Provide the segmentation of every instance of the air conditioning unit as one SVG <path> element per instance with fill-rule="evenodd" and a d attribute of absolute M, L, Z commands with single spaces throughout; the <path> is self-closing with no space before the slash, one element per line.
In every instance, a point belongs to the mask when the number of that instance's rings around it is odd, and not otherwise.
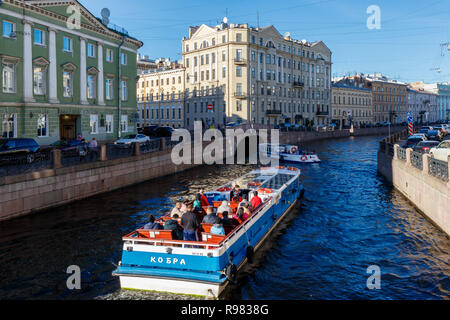
<path fill-rule="evenodd" d="M 16 38 L 16 31 L 15 33 L 14 31 L 10 33 L 9 37 L 12 38 Z"/>

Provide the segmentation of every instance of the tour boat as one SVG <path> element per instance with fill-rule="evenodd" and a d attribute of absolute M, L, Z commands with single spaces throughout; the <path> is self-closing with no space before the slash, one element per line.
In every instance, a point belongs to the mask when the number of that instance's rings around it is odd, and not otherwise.
<path fill-rule="evenodd" d="M 316 163 L 321 161 L 315 152 L 311 152 L 302 150 L 298 147 L 294 145 L 280 144 L 273 144 L 263 143 L 259 145 L 259 150 L 260 154 L 270 158 L 278 159 L 281 162 L 304 163 Z"/>
<path fill-rule="evenodd" d="M 263 167 L 252 171 L 235 180 L 205 194 L 210 204 L 216 208 L 225 200 L 229 201 L 229 205 L 235 213 L 239 203 L 230 199 L 232 189 L 236 184 L 240 186 L 244 198 L 251 198 L 253 192 L 257 190 L 262 202 L 245 221 L 231 225 L 224 225 L 225 235 L 211 234 L 211 225 L 201 223 L 201 230 L 198 231 L 199 241 L 174 240 L 170 230 L 150 230 L 138 229 L 124 236 L 123 241 L 122 258 L 112 275 L 120 277 L 121 289 L 145 290 L 204 296 L 218 298 L 228 284 L 236 282 L 239 270 L 246 264 L 253 262 L 253 255 L 266 238 L 303 195 L 304 190 L 300 180 L 300 168 L 280 167 Z M 170 213 L 155 221 L 162 224 L 165 220 L 170 219 Z"/>

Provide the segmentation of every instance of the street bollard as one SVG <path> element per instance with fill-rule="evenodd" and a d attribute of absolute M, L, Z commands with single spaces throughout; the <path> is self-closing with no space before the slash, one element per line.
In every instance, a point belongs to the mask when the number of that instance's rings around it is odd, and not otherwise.
<path fill-rule="evenodd" d="M 100 148 L 100 161 L 106 161 L 107 159 L 107 149 L 106 145 L 101 145 Z"/>
<path fill-rule="evenodd" d="M 430 155 L 425 153 L 425 154 L 422 155 L 422 160 L 423 166 L 422 170 L 425 175 L 428 175 L 429 173 L 429 161 Z"/>
<path fill-rule="evenodd" d="M 62 154 L 61 150 L 55 149 L 56 150 L 52 150 L 52 165 L 53 169 L 55 169 L 62 168 L 62 164 L 61 162 L 62 158 Z"/>
<path fill-rule="evenodd" d="M 167 138 L 164 137 L 160 138 L 161 147 L 161 151 L 165 151 L 166 149 L 166 139 Z"/>
<path fill-rule="evenodd" d="M 414 150 L 411 148 L 407 148 L 406 151 L 406 163 L 407 165 L 411 165 L 411 152 Z"/>
<path fill-rule="evenodd" d="M 141 155 L 140 148 L 140 143 L 138 142 L 134 142 L 133 144 L 134 152 L 134 156 L 139 156 Z"/>

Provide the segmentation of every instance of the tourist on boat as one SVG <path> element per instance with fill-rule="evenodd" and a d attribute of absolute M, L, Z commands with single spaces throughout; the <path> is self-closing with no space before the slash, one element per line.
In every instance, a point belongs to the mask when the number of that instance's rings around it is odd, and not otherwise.
<path fill-rule="evenodd" d="M 211 227 L 210 232 L 212 234 L 225 235 L 225 231 L 223 225 L 220 223 L 216 223 Z"/>
<path fill-rule="evenodd" d="M 248 209 L 253 210 L 253 207 L 250 201 L 249 201 L 245 198 L 239 203 L 238 208 L 241 207 L 246 208 L 250 208 Z"/>
<path fill-rule="evenodd" d="M 204 206 L 210 206 L 209 202 L 207 198 L 204 194 L 204 189 L 202 189 L 204 188 L 200 189 L 199 194 L 197 196 L 197 200 L 199 200 L 201 204 L 202 208 Z"/>
<path fill-rule="evenodd" d="M 204 214 L 204 211 L 199 200 L 195 200 L 193 203 L 193 212 L 196 213 L 200 213 Z"/>
<path fill-rule="evenodd" d="M 239 224 L 243 222 L 244 209 L 243 207 L 239 207 L 237 211 L 236 210 L 236 214 L 233 217 L 234 220 L 238 222 L 236 223 Z"/>
<path fill-rule="evenodd" d="M 175 206 L 172 210 L 171 212 L 171 216 L 172 218 L 175 214 L 179 216 L 179 217 L 182 216 L 182 210 L 181 212 L 182 207 L 182 203 L 181 202 L 177 202 Z"/>
<path fill-rule="evenodd" d="M 236 199 L 240 199 L 236 201 L 239 202 L 242 197 L 242 191 L 240 191 L 240 187 L 239 185 L 235 185 L 234 189 L 231 192 L 231 198 L 234 202 L 235 200 Z"/>
<path fill-rule="evenodd" d="M 144 225 L 143 229 L 148 230 L 160 230 L 164 228 L 157 222 L 154 221 L 156 220 L 155 218 L 151 213 L 148 217 L 148 223 Z"/>
<path fill-rule="evenodd" d="M 198 229 L 200 225 L 197 219 L 196 215 L 193 211 L 193 207 L 190 203 L 187 207 L 187 212 L 183 214 L 181 218 L 181 222 L 180 223 L 183 228 L 183 239 L 187 241 L 198 241 L 197 229 Z"/>
<path fill-rule="evenodd" d="M 221 204 L 217 209 L 217 213 L 218 215 L 222 213 L 223 214 L 224 212 L 231 213 L 233 212 L 232 208 L 228 206 L 228 201 L 224 200 Z"/>
<path fill-rule="evenodd" d="M 241 219 L 243 221 L 247 220 L 251 215 L 251 211 L 249 207 L 244 207 L 243 210 L 244 208 L 244 212 Z"/>
<path fill-rule="evenodd" d="M 256 191 L 254 191 L 253 194 L 254 194 L 251 200 L 252 207 L 255 209 L 262 203 L 262 199 L 258 196 L 258 192 Z"/>
<path fill-rule="evenodd" d="M 179 217 L 179 215 L 177 214 L 173 214 L 175 215 L 172 215 L 171 219 L 167 220 L 164 224 L 164 230 L 172 230 L 172 235 L 174 240 L 183 240 L 183 233 L 179 225 L 177 220 Z"/>
<path fill-rule="evenodd" d="M 220 222 L 220 221 L 219 217 L 215 214 L 213 208 L 208 206 L 206 214 L 208 215 L 204 216 L 202 223 L 211 224 L 215 224 Z"/>

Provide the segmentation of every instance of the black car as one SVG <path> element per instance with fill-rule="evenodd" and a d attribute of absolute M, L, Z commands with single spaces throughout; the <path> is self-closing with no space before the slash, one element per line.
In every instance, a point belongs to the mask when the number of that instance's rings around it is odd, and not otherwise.
<path fill-rule="evenodd" d="M 413 147 L 413 151 L 423 153 L 429 153 L 430 149 L 440 144 L 440 142 L 438 141 L 422 141 L 418 143 Z"/>
<path fill-rule="evenodd" d="M 153 125 L 149 125 L 151 126 L 147 126 L 140 128 L 138 128 L 138 133 L 143 134 L 147 136 L 155 136 L 156 133 L 155 132 L 158 127 L 159 126 Z"/>
<path fill-rule="evenodd" d="M 428 133 L 426 135 L 429 141 L 430 140 L 441 141 L 442 139 L 442 133 L 438 130 L 433 130 L 435 129 L 428 131 Z"/>
<path fill-rule="evenodd" d="M 80 140 L 71 140 L 69 141 L 61 140 L 53 143 L 46 147 L 41 148 L 42 152 L 51 152 L 51 151 L 56 149 L 61 150 L 63 157 L 68 157 L 79 156 L 78 146 L 83 142 Z"/>
<path fill-rule="evenodd" d="M 174 130 L 172 127 L 157 127 L 154 132 L 154 136 L 159 137 L 171 137 Z"/>
<path fill-rule="evenodd" d="M 21 139 L 16 138 L 12 139 L 4 139 L 0 140 L 0 162 L 2 163 L 15 162 L 19 161 L 20 162 L 25 161 L 28 163 L 32 163 L 36 159 L 36 155 L 40 152 L 40 147 L 38 143 L 33 139 Z"/>
<path fill-rule="evenodd" d="M 423 141 L 426 140 L 426 139 L 418 137 L 411 137 L 413 138 L 408 138 L 404 146 L 404 148 L 414 148 L 418 143 Z"/>

